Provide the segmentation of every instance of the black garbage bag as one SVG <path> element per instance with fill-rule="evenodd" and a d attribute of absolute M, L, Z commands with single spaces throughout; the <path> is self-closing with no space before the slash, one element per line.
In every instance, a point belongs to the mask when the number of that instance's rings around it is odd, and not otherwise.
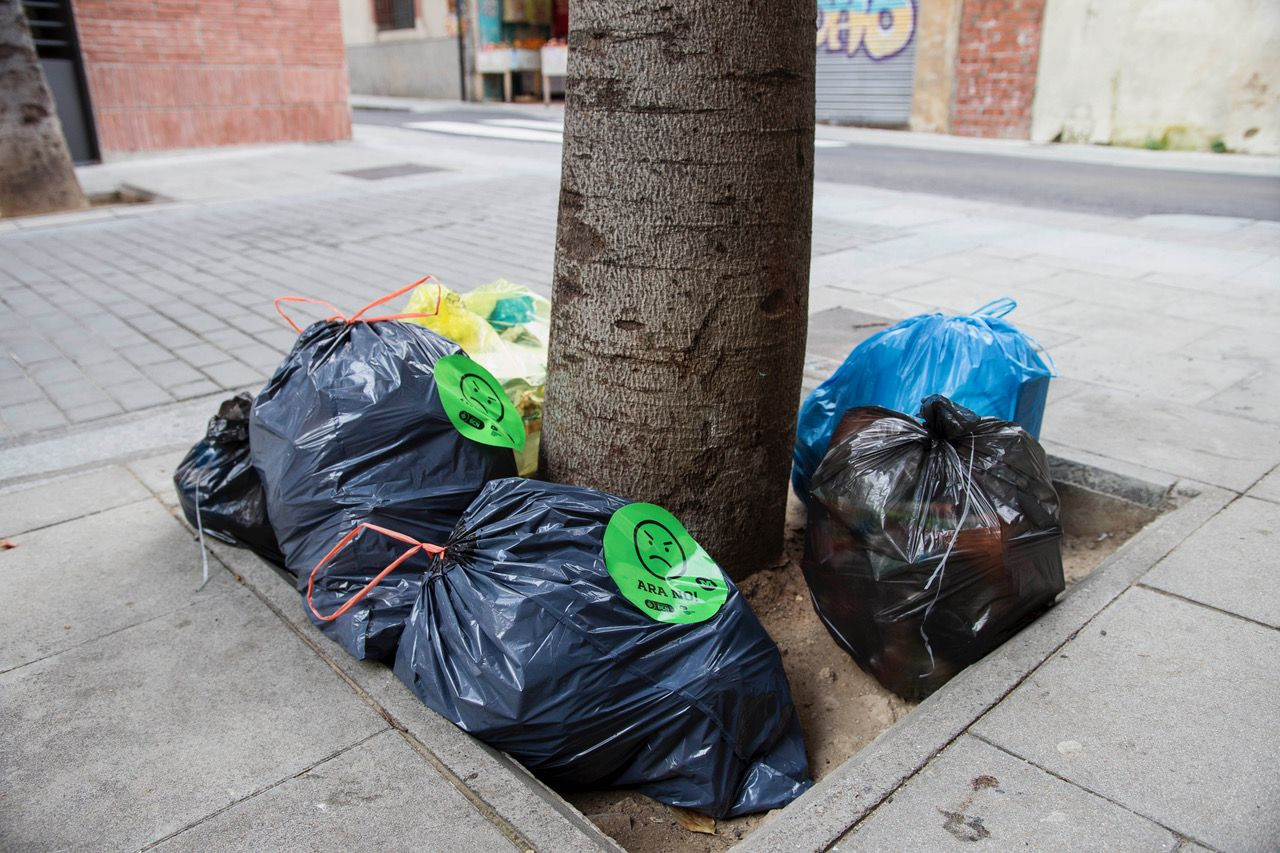
<path fill-rule="evenodd" d="M 987 654 L 1049 606 L 1064 588 L 1058 499 L 1042 447 L 1016 424 L 977 415 L 941 396 L 926 397 L 918 420 L 875 406 L 847 411 L 811 484 L 803 570 L 816 610 L 836 641 L 868 672 L 895 693 L 911 701 L 926 698 L 960 670 Z"/>
<path fill-rule="evenodd" d="M 289 569 L 297 575 L 300 589 L 306 589 L 322 559 L 361 522 L 376 523 L 426 541 L 443 541 L 482 486 L 491 479 L 516 473 L 512 449 L 483 445 L 460 435 L 443 408 L 432 372 L 438 359 L 461 351 L 457 345 L 419 325 L 387 321 L 350 322 L 339 318 L 312 324 L 301 333 L 292 350 L 254 401 L 250 425 L 253 461 L 265 487 L 268 512 Z M 354 657 L 390 661 L 422 581 L 422 566 L 399 565 L 364 598 L 335 618 L 334 614 L 399 556 L 394 541 L 381 536 L 363 536 L 336 555 L 315 578 L 306 607 L 309 617 Z"/>
<path fill-rule="evenodd" d="M 243 393 L 223 402 L 209 422 L 205 438 L 192 447 L 176 468 L 173 479 L 181 508 L 192 527 L 202 528 L 205 534 L 232 545 L 248 549 L 277 566 L 284 566 L 284 559 L 267 516 L 265 496 L 257 472 L 252 465 L 249 443 L 249 415 L 252 399 L 249 394 Z"/>
<path fill-rule="evenodd" d="M 634 787 L 659 801 L 726 817 L 776 808 L 788 803 L 811 785 L 802 737 L 779 652 L 737 589 L 668 512 L 588 489 L 516 479 L 492 481 L 472 503 L 431 568 L 400 644 L 394 672 L 424 703 L 474 736 L 512 755 L 550 784 L 571 788 Z"/>

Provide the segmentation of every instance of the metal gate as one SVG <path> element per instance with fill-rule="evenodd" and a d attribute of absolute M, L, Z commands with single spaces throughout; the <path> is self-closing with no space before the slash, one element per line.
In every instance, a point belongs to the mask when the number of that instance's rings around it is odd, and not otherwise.
<path fill-rule="evenodd" d="M 71 0 L 23 0 L 22 4 L 29 24 L 38 55 L 54 99 L 58 116 L 72 159 L 77 163 L 94 162 L 100 157 L 73 14 Z"/>
<path fill-rule="evenodd" d="M 818 120 L 879 126 L 904 126 L 910 119 L 916 48 L 916 0 L 818 0 L 817 27 L 816 110 Z"/>

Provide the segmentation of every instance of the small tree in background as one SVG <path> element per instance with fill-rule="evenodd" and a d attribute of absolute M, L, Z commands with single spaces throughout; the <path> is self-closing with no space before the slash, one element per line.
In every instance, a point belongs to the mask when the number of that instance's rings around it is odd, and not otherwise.
<path fill-rule="evenodd" d="M 19 0 L 0 0 L 0 216 L 14 216 L 84 208 L 87 202 L 76 177 L 51 95 Z"/>
<path fill-rule="evenodd" d="M 810 0 L 572 0 L 569 65 L 546 416 L 542 453 L 543 476 L 662 505 L 677 515 L 726 570 L 739 577 L 777 560 L 781 552 L 787 487 L 805 346 L 810 253 L 814 117 L 814 5 Z"/>

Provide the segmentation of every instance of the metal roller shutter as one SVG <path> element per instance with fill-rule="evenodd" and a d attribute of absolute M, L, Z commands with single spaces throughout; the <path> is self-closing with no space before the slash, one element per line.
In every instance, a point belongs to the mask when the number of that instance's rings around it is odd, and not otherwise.
<path fill-rule="evenodd" d="M 818 0 L 817 27 L 816 110 L 818 120 L 885 126 L 906 125 L 910 117 L 916 49 L 916 0 Z"/>

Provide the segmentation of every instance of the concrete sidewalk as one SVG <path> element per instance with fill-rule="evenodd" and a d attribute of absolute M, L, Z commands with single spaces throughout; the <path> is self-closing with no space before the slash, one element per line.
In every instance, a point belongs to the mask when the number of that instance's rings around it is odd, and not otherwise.
<path fill-rule="evenodd" d="M 382 667 L 350 660 L 302 617 L 292 586 L 251 555 L 213 546 L 211 580 L 202 590 L 200 560 L 189 530 L 177 517 L 171 477 L 181 453 L 168 452 L 0 493 L 0 523 L 13 548 L 0 554 L 0 565 L 25 606 L 11 611 L 0 634 L 0 745 L 5 756 L 0 801 L 0 848 L 7 850 L 208 849 L 277 850 L 427 848 L 438 850 L 600 850 L 612 847 L 590 825 L 536 790 L 508 781 L 520 769 L 432 715 Z"/>
<path fill-rule="evenodd" d="M 550 283 L 559 152 L 472 139 L 464 150 L 392 128 L 371 128 L 350 145 L 286 147 L 113 164 L 85 172 L 88 180 L 133 182 L 176 199 L 166 207 L 32 220 L 0 229 L 0 534 L 19 546 L 0 553 L 18 608 L 0 629 L 1 847 L 137 848 L 153 844 L 240 848 L 372 846 L 598 848 L 609 843 L 555 797 L 508 784 L 513 768 L 413 702 L 389 675 L 349 661 L 301 620 L 295 594 L 247 554 L 215 548 L 215 579 L 202 592 L 191 533 L 166 510 L 171 469 L 225 391 L 260 384 L 294 337 L 271 308 L 271 297 L 299 292 L 353 308 L 429 271 L 462 288 L 502 275 L 546 291 Z M 859 311 L 895 318 L 938 307 L 963 312 L 1006 294 L 1020 302 L 1011 318 L 1049 348 L 1058 364 L 1043 435 L 1049 451 L 1172 489 L 1179 482 L 1209 500 L 1178 538 L 1142 546 L 1086 625 L 1051 647 L 1042 664 L 874 799 L 863 803 L 851 788 L 823 785 L 747 840 L 754 849 L 917 849 L 1025 843 L 1037 849 L 1269 849 L 1280 836 L 1276 659 L 1280 650 L 1280 595 L 1272 578 L 1280 491 L 1280 224 L 1193 216 L 1121 218 L 1061 213 L 822 183 L 816 189 L 811 313 Z M 374 181 L 340 173 L 403 164 L 446 167 Z M 811 382 L 835 365 L 811 359 Z"/>

